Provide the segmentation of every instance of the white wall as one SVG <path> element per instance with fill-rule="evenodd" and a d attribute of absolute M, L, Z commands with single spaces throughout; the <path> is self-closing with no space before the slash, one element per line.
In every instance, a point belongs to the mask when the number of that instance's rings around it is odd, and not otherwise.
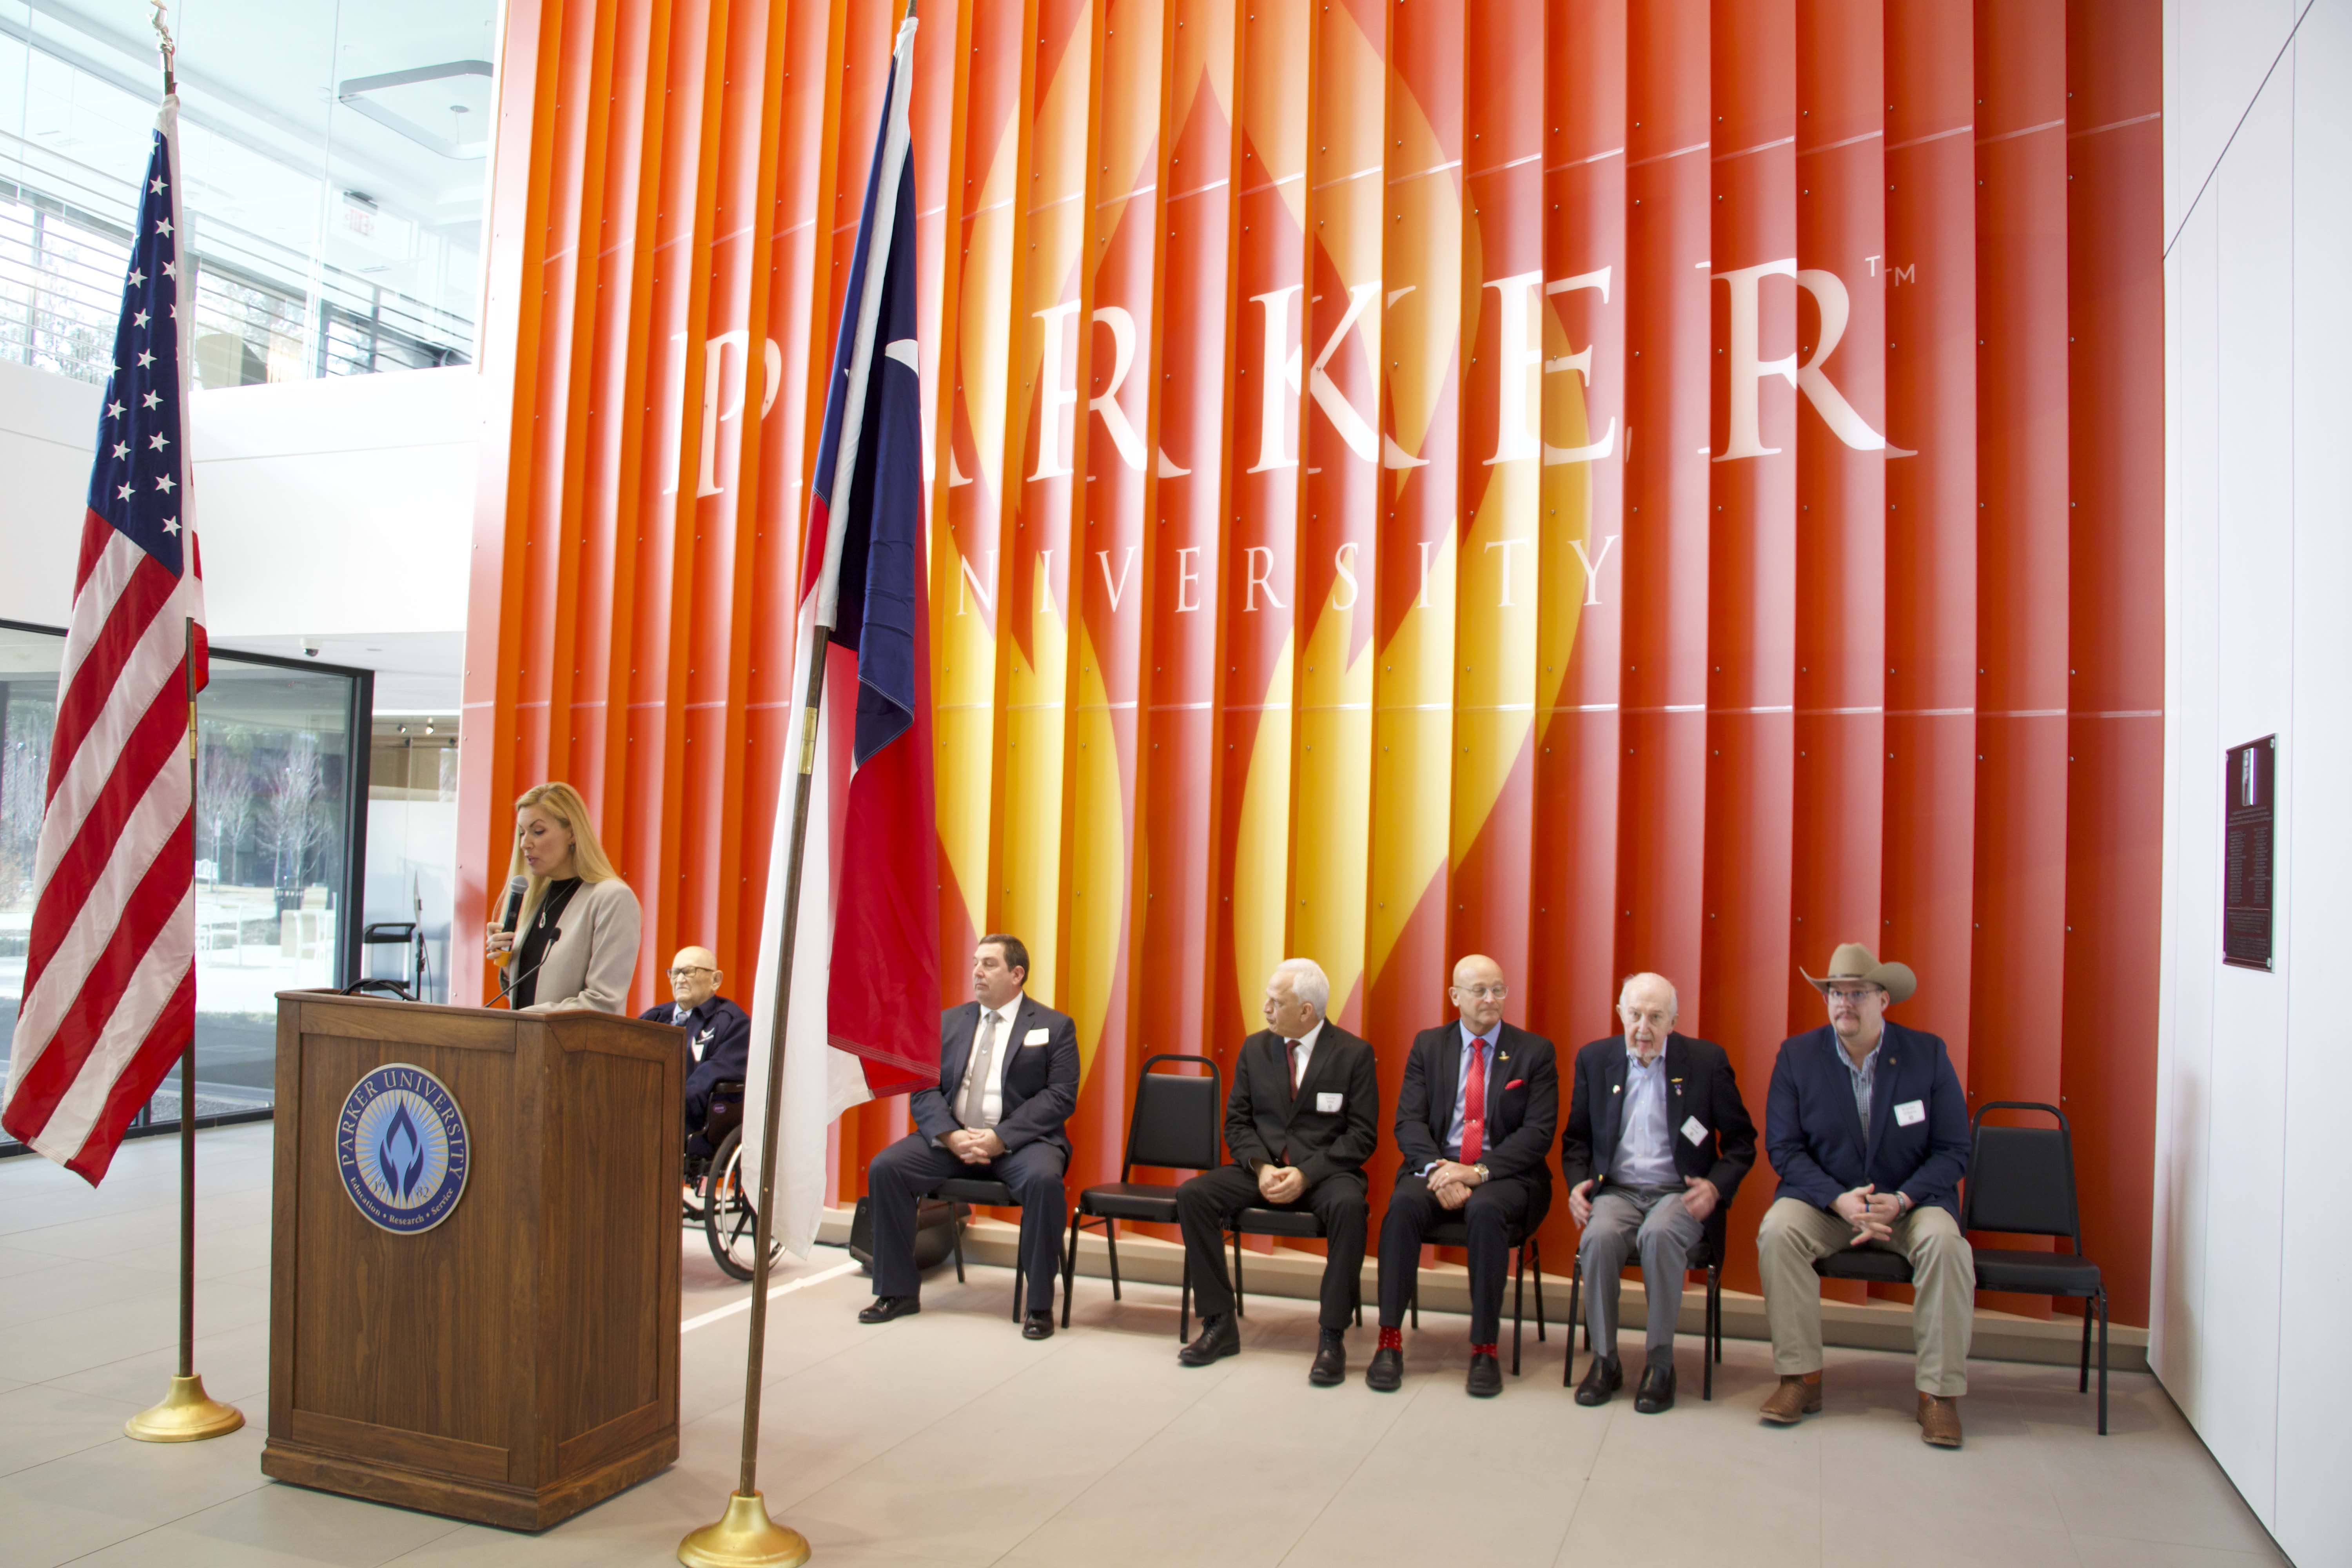
<path fill-rule="evenodd" d="M 2167 0 L 2168 712 L 2166 894 L 2151 1364 L 2255 1511 L 2298 1564 L 2352 1563 L 2351 1446 L 2337 1415 L 2352 1399 L 2341 1327 L 2352 1315 L 2352 1215 L 2337 1178 L 2342 1107 L 2352 1102 L 2352 1070 L 2327 980 L 2352 940 L 2352 837 L 2342 800 L 2352 773 L 2352 620 L 2341 600 L 2352 578 L 2352 310 L 2344 300 L 2352 211 L 2352 0 Z M 2226 968 L 2220 963 L 2223 749 L 2273 732 L 2278 738 L 2274 972 Z"/>
<path fill-rule="evenodd" d="M 214 641 L 225 647 L 294 656 L 307 641 L 320 647 L 322 659 L 377 669 L 379 709 L 457 712 L 476 480 L 481 382 L 470 367 L 197 392 L 192 401 L 196 516 L 206 580 L 207 624 Z M 100 388 L 0 361 L 0 616 L 61 626 L 67 619 L 99 410 Z"/>

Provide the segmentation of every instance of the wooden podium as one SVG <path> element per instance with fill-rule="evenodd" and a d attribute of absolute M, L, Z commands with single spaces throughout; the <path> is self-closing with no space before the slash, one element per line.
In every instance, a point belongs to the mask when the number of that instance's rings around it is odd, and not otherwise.
<path fill-rule="evenodd" d="M 278 995 L 269 1408 L 262 1471 L 280 1480 L 499 1526 L 540 1531 L 665 1468 L 678 1453 L 682 1050 L 676 1029 L 597 1013 L 518 1014 L 290 991 Z M 438 1148 L 442 1179 L 463 1164 L 465 1180 L 454 1205 L 394 1221 L 432 1226 L 405 1235 L 371 1219 L 355 1182 L 400 1183 L 426 1169 L 417 1147 Z M 418 1111 L 365 1149 L 353 1102 L 404 1082 L 425 1095 L 384 1101 Z M 463 1121 L 435 1121 L 451 1101 Z"/>

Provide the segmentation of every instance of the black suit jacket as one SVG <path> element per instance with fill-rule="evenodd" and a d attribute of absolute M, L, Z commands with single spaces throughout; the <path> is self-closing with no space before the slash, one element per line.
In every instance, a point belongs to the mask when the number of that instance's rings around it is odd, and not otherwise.
<path fill-rule="evenodd" d="M 1843 1047 L 1828 1025 L 1782 1042 L 1768 1095 L 1767 1149 L 1781 1184 L 1778 1193 L 1829 1210 L 1842 1193 L 1871 1182 L 1882 1193 L 1903 1192 L 1917 1205 L 1939 1205 L 1958 1218 L 1958 1193 L 1970 1151 L 1969 1119 L 1964 1093 L 1941 1037 L 1885 1021 L 1879 1058 L 1873 1074 L 1872 1111 L 1867 1137 L 1855 1104 Z M 1922 1114 L 1906 1126 L 1901 1114 L 1916 1104 Z"/>
<path fill-rule="evenodd" d="M 1670 1033 L 1664 1050 L 1669 1131 L 1677 1173 L 1708 1179 L 1719 1192 L 1719 1214 L 1727 1211 L 1739 1185 L 1755 1163 L 1757 1131 L 1741 1098 L 1727 1054 L 1715 1043 Z M 1570 1190 L 1590 1178 L 1605 1178 L 1621 1139 L 1628 1048 L 1622 1035 L 1586 1044 L 1576 1056 L 1570 1111 L 1561 1138 L 1563 1179 Z M 1683 1131 L 1693 1117 L 1706 1131 L 1696 1143 Z"/>
<path fill-rule="evenodd" d="M 698 1092 L 707 1093 L 719 1081 L 746 1081 L 750 1051 L 751 1019 L 732 1000 L 714 995 L 691 1013 L 686 1026 L 688 1057 L 684 1092 L 689 1098 Z M 670 1025 L 675 1005 L 666 1004 L 643 1011 L 638 1016 L 643 1020 Z"/>
<path fill-rule="evenodd" d="M 1068 1153 L 1070 1146 L 1062 1128 L 1075 1109 L 1080 1083 L 1080 1061 L 1073 1019 L 1024 994 L 1020 999 L 1009 1039 L 998 1042 L 998 1050 L 1011 1052 L 1002 1073 L 1000 1119 L 994 1130 L 1008 1152 L 1041 1139 Z M 953 1107 L 972 1047 L 981 1010 L 976 1000 L 942 1012 L 940 1083 L 913 1092 L 908 1105 L 918 1131 L 933 1142 L 963 1127 Z M 1032 1035 L 1042 1030 L 1045 1038 L 1032 1045 Z"/>
<path fill-rule="evenodd" d="M 1550 1042 L 1506 1023 L 1501 1025 L 1489 1070 L 1486 1148 L 1481 1157 L 1492 1178 L 1522 1177 L 1549 1191 L 1548 1152 L 1558 1124 L 1558 1087 L 1555 1048 Z M 1403 1156 L 1403 1172 L 1418 1172 L 1444 1157 L 1460 1083 L 1464 1036 L 1458 1020 L 1419 1033 L 1411 1048 L 1398 1101 L 1395 1136 Z"/>
<path fill-rule="evenodd" d="M 1333 1174 L 1360 1170 L 1377 1145 L 1379 1092 L 1375 1058 L 1369 1043 L 1326 1020 L 1296 1098 L 1291 1095 L 1287 1042 L 1270 1030 L 1253 1034 L 1244 1044 L 1235 1065 L 1225 1118 L 1225 1141 L 1233 1163 L 1254 1174 L 1264 1165 L 1279 1162 L 1286 1150 L 1287 1163 L 1302 1171 L 1310 1187 Z M 1339 1095 L 1337 1110 L 1319 1110 L 1323 1095 Z"/>

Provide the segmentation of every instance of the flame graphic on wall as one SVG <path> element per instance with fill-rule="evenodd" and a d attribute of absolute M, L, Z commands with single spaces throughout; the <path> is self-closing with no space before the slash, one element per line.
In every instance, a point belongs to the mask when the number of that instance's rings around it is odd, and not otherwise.
<path fill-rule="evenodd" d="M 405 1104 L 397 1105 L 378 1146 L 378 1164 L 391 1194 L 397 1201 L 405 1202 L 425 1166 L 424 1142 Z"/>

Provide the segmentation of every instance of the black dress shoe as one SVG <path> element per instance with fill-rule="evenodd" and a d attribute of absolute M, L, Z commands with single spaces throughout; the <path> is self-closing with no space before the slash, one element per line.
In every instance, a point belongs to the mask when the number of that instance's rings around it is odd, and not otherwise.
<path fill-rule="evenodd" d="M 1472 1356 L 1465 1385 L 1467 1394 L 1475 1397 L 1489 1398 L 1498 1395 L 1503 1388 L 1503 1378 L 1497 1356 L 1479 1352 Z"/>
<path fill-rule="evenodd" d="M 1024 1339 L 1034 1341 L 1048 1338 L 1055 1332 L 1055 1326 L 1051 1310 L 1044 1312 L 1032 1312 L 1025 1314 L 1022 1333 Z"/>
<path fill-rule="evenodd" d="M 1670 1352 L 1664 1356 L 1652 1359 L 1646 1366 L 1636 1394 L 1635 1409 L 1642 1414 L 1654 1414 L 1671 1408 L 1675 1401 L 1675 1374 Z"/>
<path fill-rule="evenodd" d="M 1203 1318 L 1202 1333 L 1191 1343 L 1179 1351 L 1179 1363 L 1190 1367 L 1205 1366 L 1219 1359 L 1237 1354 L 1241 1347 L 1237 1328 L 1231 1314 Z"/>
<path fill-rule="evenodd" d="M 878 1324 L 918 1313 L 919 1310 L 919 1297 L 910 1296 L 879 1296 L 858 1314 L 858 1321 L 865 1324 Z"/>
<path fill-rule="evenodd" d="M 1368 1369 L 1366 1380 L 1368 1386 L 1378 1392 L 1394 1392 L 1402 1386 L 1402 1352 L 1391 1348 L 1382 1348 L 1376 1351 Z"/>
<path fill-rule="evenodd" d="M 1619 1359 L 1594 1354 L 1575 1395 L 1576 1402 L 1581 1405 L 1595 1406 L 1604 1404 L 1622 1386 L 1622 1370 Z"/>
<path fill-rule="evenodd" d="M 1320 1331 L 1318 1348 L 1309 1373 L 1310 1384 L 1318 1386 L 1332 1386 L 1343 1382 L 1346 1374 L 1346 1352 L 1343 1331 L 1326 1329 Z"/>

